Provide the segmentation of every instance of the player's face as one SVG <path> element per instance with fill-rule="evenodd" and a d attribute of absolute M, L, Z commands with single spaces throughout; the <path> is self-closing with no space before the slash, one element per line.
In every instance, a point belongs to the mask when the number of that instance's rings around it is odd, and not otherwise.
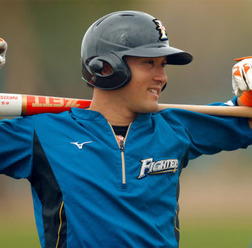
<path fill-rule="evenodd" d="M 156 111 L 158 107 L 158 102 L 161 91 L 163 87 L 167 81 L 167 78 L 164 67 L 166 63 L 166 57 L 151 58 L 129 57 L 125 59 L 130 68 L 132 75 L 131 82 L 121 89 L 124 91 L 124 96 L 128 102 L 128 106 L 132 112 L 139 113 L 146 113 Z"/>

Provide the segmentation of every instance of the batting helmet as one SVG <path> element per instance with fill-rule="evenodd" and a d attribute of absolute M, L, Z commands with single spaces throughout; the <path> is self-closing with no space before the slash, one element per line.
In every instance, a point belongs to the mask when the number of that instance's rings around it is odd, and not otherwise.
<path fill-rule="evenodd" d="M 119 11 L 107 15 L 101 18 L 89 27 L 83 38 L 81 49 L 82 69 L 83 78 L 88 84 L 101 89 L 108 90 L 113 90 L 121 88 L 131 81 L 131 72 L 125 60 L 125 56 L 148 57 L 161 57 L 166 56 L 167 60 L 167 64 L 172 64 L 181 65 L 190 63 L 192 60 L 192 55 L 179 49 L 169 46 L 169 43 L 166 31 L 161 22 L 152 16 L 143 12 L 135 11 Z M 100 72 L 103 68 L 103 62 L 106 62 L 111 65 L 113 72 L 108 75 L 104 75 Z"/>

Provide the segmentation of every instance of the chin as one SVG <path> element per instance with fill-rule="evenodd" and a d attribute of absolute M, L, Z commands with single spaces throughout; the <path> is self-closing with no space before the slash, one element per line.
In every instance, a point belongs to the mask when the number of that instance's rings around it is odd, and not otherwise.
<path fill-rule="evenodd" d="M 144 113 L 148 113 L 157 112 L 158 110 L 158 103 L 154 103 L 156 104 L 149 104 L 143 107 L 141 112 Z"/>

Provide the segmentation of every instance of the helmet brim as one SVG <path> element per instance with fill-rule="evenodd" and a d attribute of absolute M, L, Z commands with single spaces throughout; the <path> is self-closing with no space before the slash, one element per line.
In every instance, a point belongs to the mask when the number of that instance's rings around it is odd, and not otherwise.
<path fill-rule="evenodd" d="M 125 51 L 122 52 L 123 56 L 146 57 L 161 57 L 165 56 L 167 59 L 167 64 L 179 65 L 183 65 L 188 64 L 193 60 L 193 56 L 189 53 L 174 47 L 168 46 L 157 46 L 155 43 L 155 46 L 147 45 L 149 46 L 143 46 Z"/>

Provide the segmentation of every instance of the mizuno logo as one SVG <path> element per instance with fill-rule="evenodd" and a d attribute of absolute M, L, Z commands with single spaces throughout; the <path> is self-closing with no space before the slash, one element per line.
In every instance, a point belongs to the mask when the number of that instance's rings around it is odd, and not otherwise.
<path fill-rule="evenodd" d="M 92 143 L 92 141 L 87 141 L 89 142 L 78 143 L 80 142 L 70 142 L 70 144 L 73 144 L 77 146 L 79 148 L 77 149 L 82 149 L 85 144 Z"/>

